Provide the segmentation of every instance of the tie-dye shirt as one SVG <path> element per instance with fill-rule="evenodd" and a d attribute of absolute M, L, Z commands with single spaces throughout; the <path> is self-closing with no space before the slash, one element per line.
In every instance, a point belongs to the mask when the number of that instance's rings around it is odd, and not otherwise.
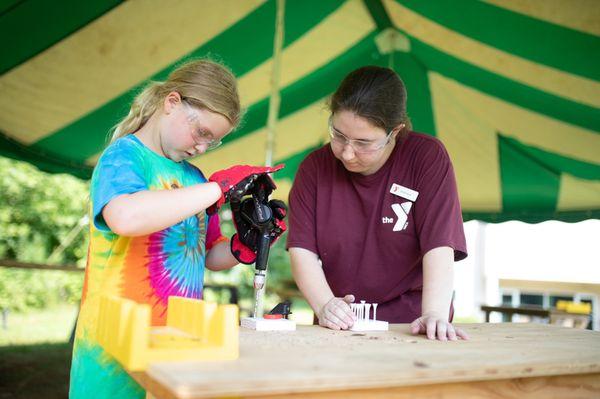
<path fill-rule="evenodd" d="M 208 217 L 204 211 L 168 228 L 145 236 L 127 237 L 117 235 L 108 228 L 102 216 L 103 207 L 117 196 L 147 190 L 168 190 L 207 182 L 200 170 L 185 161 L 175 162 L 157 154 L 146 147 L 133 135 L 128 135 L 112 143 L 102 154 L 94 171 L 91 182 L 91 205 L 90 242 L 80 312 L 78 319 L 72 362 L 70 393 L 70 398 L 145 398 L 145 392 L 110 355 L 103 351 L 96 341 L 96 331 L 100 296 L 108 293 L 151 305 L 153 325 L 164 325 L 166 321 L 167 298 L 174 295 L 201 299 L 202 293 L 206 251 L 225 238 L 221 234 L 218 215 Z"/>

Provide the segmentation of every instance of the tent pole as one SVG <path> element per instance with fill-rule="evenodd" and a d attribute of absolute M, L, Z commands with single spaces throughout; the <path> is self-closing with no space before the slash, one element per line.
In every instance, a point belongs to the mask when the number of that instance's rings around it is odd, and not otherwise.
<path fill-rule="evenodd" d="M 283 44 L 284 30 L 285 0 L 277 0 L 277 8 L 274 43 L 274 50 L 271 75 L 271 90 L 269 102 L 269 108 L 267 126 L 266 153 L 265 165 L 270 166 L 273 164 L 275 140 L 276 128 L 280 105 L 280 93 L 279 86 L 281 63 L 281 53 Z"/>

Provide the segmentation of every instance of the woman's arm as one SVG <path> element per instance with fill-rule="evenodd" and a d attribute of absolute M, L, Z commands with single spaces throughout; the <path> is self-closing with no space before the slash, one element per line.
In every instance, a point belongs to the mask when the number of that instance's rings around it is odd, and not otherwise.
<path fill-rule="evenodd" d="M 211 248 L 208 252 L 206 258 L 206 266 L 209 270 L 216 271 L 224 270 L 229 269 L 235 266 L 239 263 L 236 258 L 232 255 L 229 241 L 222 241 Z"/>
<path fill-rule="evenodd" d="M 439 247 L 429 251 L 424 255 L 423 262 L 423 283 L 422 306 L 422 314 L 435 315 L 448 321 L 453 289 L 454 277 L 453 268 L 454 266 L 453 249 L 449 247 Z"/>
<path fill-rule="evenodd" d="M 418 333 L 426 334 L 429 339 L 438 339 L 443 341 L 448 340 L 456 340 L 457 336 L 464 339 L 468 338 L 466 334 L 461 330 L 453 326 L 448 321 L 453 289 L 453 276 L 454 250 L 449 247 L 439 247 L 431 250 L 426 253 L 423 258 L 423 282 L 422 305 L 422 316 L 411 323 L 411 329 L 414 335 Z"/>
<path fill-rule="evenodd" d="M 303 248 L 289 248 L 292 271 L 293 276 L 299 288 L 317 316 L 319 320 L 320 325 L 333 329 L 346 329 L 352 326 L 354 320 L 354 316 L 348 304 L 354 301 L 353 295 L 347 295 L 343 298 L 336 298 L 333 293 L 327 282 L 323 271 L 316 254 Z"/>
<path fill-rule="evenodd" d="M 124 236 L 140 236 L 162 230 L 206 209 L 217 201 L 222 195 L 221 189 L 217 183 L 209 182 L 171 190 L 143 191 L 121 195 L 111 200 L 102 210 L 102 214 L 107 225 L 114 233 Z"/>

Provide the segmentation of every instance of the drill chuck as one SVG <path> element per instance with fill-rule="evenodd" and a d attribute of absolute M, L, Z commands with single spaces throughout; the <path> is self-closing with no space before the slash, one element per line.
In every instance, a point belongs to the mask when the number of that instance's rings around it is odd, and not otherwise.
<path fill-rule="evenodd" d="M 265 283 L 265 270 L 257 270 L 254 277 L 253 285 L 255 290 L 259 290 L 263 288 Z"/>

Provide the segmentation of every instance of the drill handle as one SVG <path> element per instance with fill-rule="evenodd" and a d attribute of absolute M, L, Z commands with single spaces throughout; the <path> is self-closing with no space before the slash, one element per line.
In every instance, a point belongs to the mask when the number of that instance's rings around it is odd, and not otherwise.
<path fill-rule="evenodd" d="M 256 270 L 266 270 L 267 266 L 271 240 L 270 235 L 267 231 L 262 231 L 259 239 L 258 246 L 256 254 L 256 261 L 255 266 Z"/>

